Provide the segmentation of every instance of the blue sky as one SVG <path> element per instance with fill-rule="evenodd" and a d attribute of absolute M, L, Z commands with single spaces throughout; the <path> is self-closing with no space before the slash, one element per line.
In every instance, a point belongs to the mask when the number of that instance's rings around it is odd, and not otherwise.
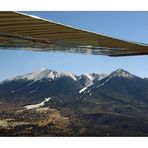
<path fill-rule="evenodd" d="M 46 68 L 56 70 L 62 72 L 71 72 L 78 75 L 84 73 L 90 73 L 94 72 L 99 73 L 108 73 L 119 68 L 122 68 L 135 74 L 142 77 L 148 77 L 148 71 L 147 67 L 148 61 L 148 56 L 119 57 L 113 57 L 89 55 L 78 54 L 74 54 L 57 52 L 56 53 L 50 52 L 14 51 L 6 50 L 0 50 L 0 80 L 3 80 L 7 78 L 26 73 L 42 68 Z M 141 42 L 148 43 L 148 12 L 24 12 L 26 13 L 38 16 L 75 27 L 114 37 L 122 39 Z"/>

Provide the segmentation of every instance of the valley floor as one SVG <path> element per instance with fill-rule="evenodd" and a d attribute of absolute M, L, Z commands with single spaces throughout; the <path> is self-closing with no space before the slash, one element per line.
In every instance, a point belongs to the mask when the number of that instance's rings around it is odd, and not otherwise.
<path fill-rule="evenodd" d="M 143 118 L 123 115 L 121 114 L 100 112 L 92 113 L 73 113 L 73 115 L 70 115 L 64 116 L 62 112 L 61 113 L 58 109 L 54 109 L 47 107 L 42 107 L 38 108 L 30 109 L 25 109 L 14 111 L 4 111 L 0 112 L 0 136 L 49 136 L 47 137 L 60 136 L 96 136 L 148 136 L 148 120 L 147 120 Z"/>

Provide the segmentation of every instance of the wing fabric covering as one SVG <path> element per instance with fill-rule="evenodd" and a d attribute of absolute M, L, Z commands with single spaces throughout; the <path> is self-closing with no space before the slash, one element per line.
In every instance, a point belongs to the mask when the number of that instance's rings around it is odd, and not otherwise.
<path fill-rule="evenodd" d="M 141 55 L 148 54 L 148 45 L 140 43 L 133 42 L 117 39 L 99 34 L 86 31 L 67 26 L 59 23 L 57 23 L 47 20 L 32 16 L 16 12 L 8 12 L 0 12 L 0 47 L 3 49 L 9 48 L 10 49 L 22 49 L 38 51 L 56 51 L 69 52 L 82 53 L 96 55 L 120 56 L 133 55 Z"/>

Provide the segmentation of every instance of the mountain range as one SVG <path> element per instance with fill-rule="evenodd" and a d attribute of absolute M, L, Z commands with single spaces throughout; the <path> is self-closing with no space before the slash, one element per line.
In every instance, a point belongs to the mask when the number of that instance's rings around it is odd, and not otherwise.
<path fill-rule="evenodd" d="M 84 74 L 80 76 L 77 76 L 70 73 L 61 73 L 51 70 L 46 69 L 44 70 L 40 70 L 21 76 L 13 77 L 15 78 L 5 80 L 0 83 L 0 94 L 3 95 L 11 97 L 15 97 L 15 96 L 20 94 L 28 97 L 32 97 L 34 95 L 40 95 L 40 99 L 42 96 L 42 98 L 52 96 L 56 96 L 60 94 L 65 95 L 75 94 L 77 95 L 82 93 L 86 91 L 90 86 L 99 81 L 107 76 L 106 74 L 94 74 L 96 73 L 88 74 Z"/>
<path fill-rule="evenodd" d="M 108 74 L 98 74 L 94 73 L 90 74 L 83 74 L 79 76 L 69 73 L 62 73 L 47 69 L 42 69 L 31 73 L 5 80 L 0 83 L 0 111 L 4 113 L 8 116 L 8 113 L 13 112 L 18 119 L 18 111 L 22 111 L 32 116 L 31 112 L 34 110 L 46 108 L 50 108 L 54 114 L 58 112 L 60 113 L 60 118 L 64 123 L 64 125 L 67 124 L 67 120 L 65 123 L 65 118 L 68 118 L 68 128 L 64 129 L 64 133 L 67 131 L 65 135 L 82 136 L 104 136 L 108 135 L 115 136 L 128 136 L 147 135 L 148 117 L 148 82 L 146 78 L 141 78 L 130 73 L 122 69 L 119 69 Z M 47 135 L 51 134 L 52 136 L 56 135 L 53 131 L 53 134 L 49 133 Z M 64 134 L 59 132 L 60 135 L 64 135 Z M 36 131 L 32 131 L 32 135 Z M 35 117 L 38 118 L 39 114 Z"/>
<path fill-rule="evenodd" d="M 119 69 L 109 74 L 98 74 L 94 73 L 90 74 L 83 74 L 79 76 L 74 75 L 70 73 L 61 73 L 51 70 L 46 69 L 42 69 L 22 76 L 18 76 L 11 79 L 8 79 L 0 83 L 0 98 L 2 99 L 6 99 L 7 98 L 8 100 L 12 98 L 14 100 L 19 97 L 19 101 L 21 100 L 20 98 L 25 98 L 25 101 L 39 101 L 43 98 L 48 97 L 56 97 L 61 95 L 64 96 L 70 96 L 72 95 L 76 97 L 84 96 L 97 96 L 101 94 L 105 91 L 104 95 L 110 95 L 110 90 L 112 94 L 113 93 L 126 95 L 131 96 L 138 100 L 142 101 L 147 102 L 147 95 L 146 95 L 148 88 L 148 83 L 147 79 L 144 79 L 134 75 L 122 69 Z"/>

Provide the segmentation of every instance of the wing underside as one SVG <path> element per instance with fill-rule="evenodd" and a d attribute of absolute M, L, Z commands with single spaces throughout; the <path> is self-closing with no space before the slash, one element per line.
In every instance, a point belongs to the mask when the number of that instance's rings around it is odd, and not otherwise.
<path fill-rule="evenodd" d="M 89 54 L 96 55 L 121 56 L 134 55 L 144 55 L 148 54 L 148 45 L 140 43 L 121 40 L 110 37 L 103 35 L 82 30 L 71 27 L 61 24 L 50 21 L 36 17 L 16 12 L 0 12 L 0 47 L 4 49 L 23 49 L 37 51 L 56 51 L 69 52 Z"/>

